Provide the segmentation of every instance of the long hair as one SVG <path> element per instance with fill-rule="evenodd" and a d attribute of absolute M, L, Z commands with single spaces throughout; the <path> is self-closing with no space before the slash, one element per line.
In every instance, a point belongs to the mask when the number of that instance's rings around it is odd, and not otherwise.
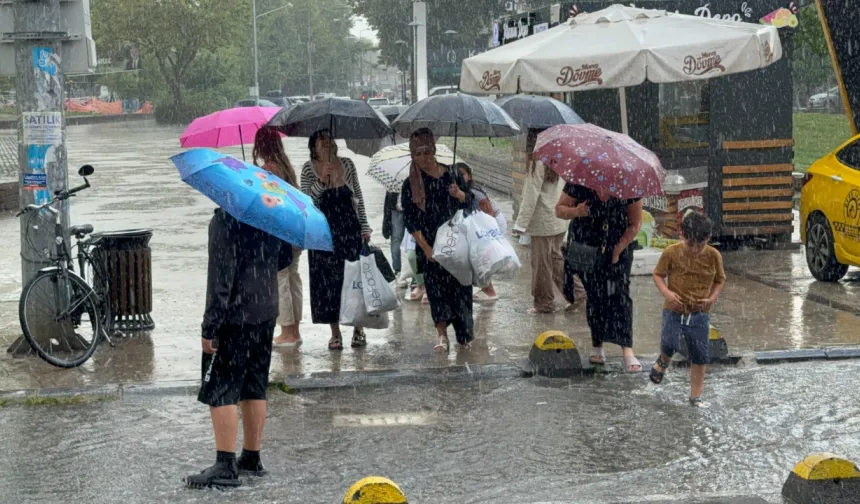
<path fill-rule="evenodd" d="M 255 140 L 252 154 L 255 164 L 258 159 L 276 166 L 279 172 L 274 174 L 294 187 L 298 187 L 297 178 L 295 171 L 284 149 L 280 134 L 274 128 L 268 127 L 263 127 L 258 130 L 255 136 Z"/>
<path fill-rule="evenodd" d="M 529 172 L 533 175 L 536 170 L 537 159 L 535 159 L 533 151 L 535 142 L 539 133 L 545 131 L 545 127 L 544 129 L 530 129 L 529 132 L 528 141 L 529 145 L 528 159 Z M 543 182 L 544 183 L 556 184 L 559 178 L 558 174 L 548 166 L 545 166 Z"/>
<path fill-rule="evenodd" d="M 326 128 L 314 132 L 309 138 L 308 146 L 310 153 L 310 159 L 314 161 L 321 161 L 317 156 L 315 146 L 318 139 L 323 138 L 328 138 L 330 141 L 330 156 L 334 159 L 338 159 L 338 149 L 336 141 L 332 136 L 330 130 Z"/>
<path fill-rule="evenodd" d="M 463 162 L 455 162 L 452 166 L 458 173 L 461 169 L 466 172 L 469 176 L 469 180 L 467 181 L 464 180 L 467 189 L 474 187 L 480 190 L 480 186 L 474 181 L 474 177 L 473 172 L 470 166 Z"/>

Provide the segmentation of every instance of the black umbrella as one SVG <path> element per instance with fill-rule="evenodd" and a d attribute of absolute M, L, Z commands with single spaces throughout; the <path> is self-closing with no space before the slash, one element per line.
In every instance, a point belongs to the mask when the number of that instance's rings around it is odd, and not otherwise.
<path fill-rule="evenodd" d="M 364 101 L 333 98 L 326 99 L 297 104 L 289 108 L 282 109 L 268 122 L 267 126 L 272 126 L 289 136 L 310 137 L 314 132 L 324 129 L 330 129 L 333 138 L 346 139 L 369 139 L 380 138 L 391 135 L 392 131 L 387 119 Z"/>
<path fill-rule="evenodd" d="M 384 116 L 391 122 L 395 119 L 409 107 L 405 105 L 391 105 L 389 106 L 384 106 L 379 108 L 380 113 Z"/>
<path fill-rule="evenodd" d="M 435 96 L 424 99 L 412 105 L 393 122 L 392 126 L 398 134 L 407 138 L 415 131 L 421 128 L 429 128 L 436 137 L 454 136 L 454 156 L 456 161 L 457 137 L 501 137 L 514 136 L 521 133 L 520 127 L 503 109 L 486 99 L 464 94 L 452 94 Z"/>
<path fill-rule="evenodd" d="M 504 109 L 523 129 L 546 129 L 559 124 L 582 124 L 587 123 L 567 105 L 562 102 L 549 97 L 529 95 L 514 95 L 499 99 L 494 103 Z"/>

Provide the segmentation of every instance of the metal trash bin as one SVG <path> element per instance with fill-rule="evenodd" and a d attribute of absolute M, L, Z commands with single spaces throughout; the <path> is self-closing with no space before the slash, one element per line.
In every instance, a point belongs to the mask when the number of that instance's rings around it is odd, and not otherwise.
<path fill-rule="evenodd" d="M 110 307 L 109 333 L 120 331 L 145 331 L 153 329 L 155 325 L 150 315 L 152 311 L 152 283 L 151 250 L 148 245 L 153 234 L 151 229 L 137 229 L 98 233 L 92 236 L 97 241 L 97 248 L 94 252 L 95 259 L 101 264 L 101 270 L 107 278 L 106 286 L 107 292 L 105 301 Z"/>

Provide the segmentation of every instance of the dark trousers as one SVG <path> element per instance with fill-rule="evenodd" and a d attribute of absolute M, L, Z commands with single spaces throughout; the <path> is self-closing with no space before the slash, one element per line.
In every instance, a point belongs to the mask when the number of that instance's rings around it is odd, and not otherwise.
<path fill-rule="evenodd" d="M 628 249 L 621 255 L 618 263 L 614 265 L 599 265 L 592 273 L 585 273 L 581 276 L 587 295 L 587 320 L 591 333 L 593 346 L 600 347 L 604 342 L 617 344 L 623 347 L 632 347 L 632 324 L 633 304 L 630 295 L 630 280 L 633 258 L 632 250 Z"/>

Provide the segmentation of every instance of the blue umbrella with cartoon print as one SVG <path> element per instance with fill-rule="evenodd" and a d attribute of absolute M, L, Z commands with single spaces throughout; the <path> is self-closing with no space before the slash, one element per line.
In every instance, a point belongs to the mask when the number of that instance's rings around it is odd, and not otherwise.
<path fill-rule="evenodd" d="M 210 149 L 193 149 L 171 157 L 183 181 L 198 190 L 238 220 L 266 232 L 302 249 L 333 251 L 332 235 L 326 218 L 315 206 L 308 196 L 274 175 L 254 165 Z"/>

